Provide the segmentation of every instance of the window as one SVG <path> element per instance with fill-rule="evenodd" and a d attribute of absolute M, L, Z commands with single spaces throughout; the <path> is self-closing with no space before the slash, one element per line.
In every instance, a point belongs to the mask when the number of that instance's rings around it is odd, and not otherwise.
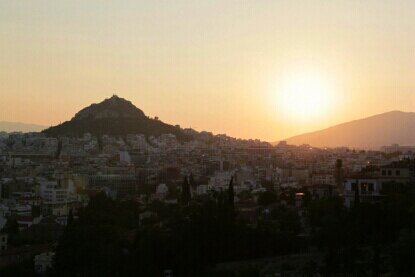
<path fill-rule="evenodd" d="M 396 170 L 396 176 L 400 176 L 400 170 Z"/>
<path fill-rule="evenodd" d="M 386 170 L 382 170 L 382 176 L 386 176 Z"/>

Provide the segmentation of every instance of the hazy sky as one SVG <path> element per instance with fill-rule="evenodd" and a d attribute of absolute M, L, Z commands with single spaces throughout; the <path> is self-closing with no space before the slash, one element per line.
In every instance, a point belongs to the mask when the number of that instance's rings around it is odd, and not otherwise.
<path fill-rule="evenodd" d="M 272 141 L 346 121 L 391 110 L 415 111 L 415 1 L 355 1 L 351 0 L 279 1 L 204 1 L 200 0 L 178 1 L 112 1 L 0 0 L 0 120 L 53 125 L 69 119 L 80 109 L 94 102 L 99 102 L 115 93 L 130 100 L 150 116 L 159 116 L 164 122 L 246 138 L 259 138 Z M 307 94 L 307 85 L 316 83 L 317 95 L 324 96 L 324 102 L 306 96 L 298 106 L 294 98 L 287 101 L 285 85 L 299 87 L 300 94 Z M 314 112 L 301 113 L 311 105 Z M 312 76 L 309 83 L 304 76 Z"/>

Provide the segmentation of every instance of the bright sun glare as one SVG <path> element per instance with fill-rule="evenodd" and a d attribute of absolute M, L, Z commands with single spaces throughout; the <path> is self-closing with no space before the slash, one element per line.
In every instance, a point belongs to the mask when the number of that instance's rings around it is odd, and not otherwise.
<path fill-rule="evenodd" d="M 327 79 L 316 73 L 305 72 L 300 74 L 291 74 L 285 78 L 283 78 L 279 93 L 278 101 L 280 107 L 287 116 L 293 117 L 299 120 L 304 120 L 315 119 L 323 115 L 328 111 L 331 100 L 331 90 Z"/>

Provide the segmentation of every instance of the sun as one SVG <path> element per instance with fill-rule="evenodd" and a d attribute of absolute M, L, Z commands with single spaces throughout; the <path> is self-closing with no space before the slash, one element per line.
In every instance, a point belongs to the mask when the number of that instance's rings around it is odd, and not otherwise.
<path fill-rule="evenodd" d="M 301 120 L 313 120 L 327 113 L 330 107 L 331 100 L 331 91 L 328 79 L 323 77 L 323 75 L 316 72 L 304 72 L 300 73 L 295 73 L 284 77 L 279 88 L 278 98 L 279 108 L 288 116 Z"/>

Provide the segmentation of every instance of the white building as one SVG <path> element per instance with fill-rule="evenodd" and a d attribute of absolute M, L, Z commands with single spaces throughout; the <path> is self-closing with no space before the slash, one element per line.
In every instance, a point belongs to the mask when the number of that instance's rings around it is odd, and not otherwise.
<path fill-rule="evenodd" d="M 162 183 L 163 184 L 159 184 L 156 189 L 156 194 L 160 197 L 165 198 L 167 195 L 169 190 L 166 184 Z"/>
<path fill-rule="evenodd" d="M 65 204 L 68 200 L 68 189 L 60 186 L 58 184 L 56 181 L 48 181 L 46 182 L 42 182 L 40 188 L 40 195 L 42 199 L 43 199 L 45 204 Z"/>
<path fill-rule="evenodd" d="M 329 174 L 314 174 L 312 177 L 312 185 L 335 185 L 335 179 L 333 175 Z"/>
<path fill-rule="evenodd" d="M 198 195 L 202 195 L 206 194 L 213 189 L 207 185 L 198 185 L 196 188 L 196 194 Z"/>
<path fill-rule="evenodd" d="M 120 151 L 119 154 L 120 162 L 130 164 L 131 162 L 131 157 L 128 151 Z"/>
<path fill-rule="evenodd" d="M 54 252 L 46 252 L 35 256 L 34 260 L 35 270 L 37 274 L 42 274 L 46 273 L 48 269 L 51 269 L 53 265 L 53 261 L 55 254 Z"/>
<path fill-rule="evenodd" d="M 11 208 L 11 214 L 17 215 L 20 216 L 28 216 L 32 215 L 32 209 L 31 205 L 24 205 L 18 204 Z"/>
<path fill-rule="evenodd" d="M 3 204 L 0 204 L 0 216 L 6 217 L 11 215 L 10 208 L 7 206 Z"/>
<path fill-rule="evenodd" d="M 361 202 L 375 202 L 379 200 L 381 196 L 382 182 L 379 178 L 373 177 L 374 178 L 366 177 L 361 178 L 349 178 L 345 179 L 344 184 L 344 189 L 343 194 L 345 202 L 345 207 L 351 207 L 355 201 L 356 193 L 355 189 L 357 184 L 359 192 L 359 198 Z"/>
<path fill-rule="evenodd" d="M 228 187 L 233 174 L 233 172 L 227 171 L 216 171 L 214 175 L 210 177 L 209 183 L 209 187 L 211 187 L 216 190 L 227 189 Z"/>

